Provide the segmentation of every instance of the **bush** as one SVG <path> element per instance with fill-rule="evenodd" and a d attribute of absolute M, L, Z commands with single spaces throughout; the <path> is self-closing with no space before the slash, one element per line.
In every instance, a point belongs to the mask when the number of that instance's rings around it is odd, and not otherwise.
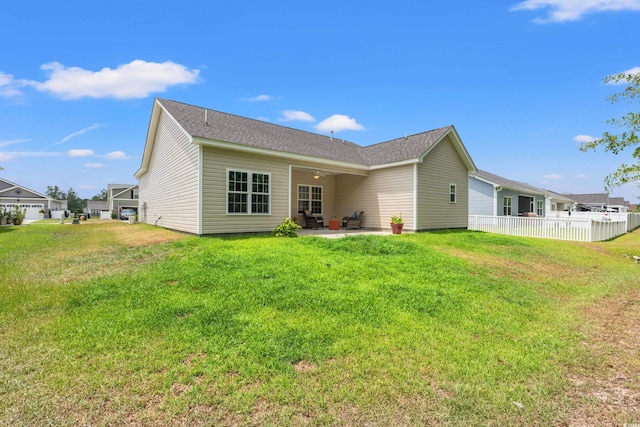
<path fill-rule="evenodd" d="M 298 237 L 297 231 L 301 229 L 301 226 L 296 223 L 290 218 L 286 217 L 284 221 L 275 228 L 272 233 L 274 237 Z"/>
<path fill-rule="evenodd" d="M 6 218 L 6 225 L 21 225 L 23 222 L 26 215 L 26 208 L 22 212 L 19 207 L 16 205 L 14 211 L 6 210 L 6 208 L 2 214 L 2 216 Z"/>

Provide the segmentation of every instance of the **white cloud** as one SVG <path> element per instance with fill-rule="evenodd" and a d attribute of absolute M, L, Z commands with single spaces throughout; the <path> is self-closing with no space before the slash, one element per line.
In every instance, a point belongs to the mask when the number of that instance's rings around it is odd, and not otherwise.
<path fill-rule="evenodd" d="M 103 168 L 106 166 L 100 163 L 86 163 L 84 166 L 88 168 Z"/>
<path fill-rule="evenodd" d="M 288 110 L 282 111 L 282 118 L 278 119 L 281 121 L 298 121 L 313 122 L 316 120 L 309 113 L 302 111 Z"/>
<path fill-rule="evenodd" d="M 544 175 L 543 178 L 546 180 L 559 180 L 563 178 L 563 176 L 559 174 L 555 173 L 551 173 L 551 174 Z"/>
<path fill-rule="evenodd" d="M 66 142 L 75 137 L 96 129 L 101 125 L 97 123 L 78 131 L 73 133 L 65 137 L 60 141 L 57 144 L 64 142 Z"/>
<path fill-rule="evenodd" d="M 525 0 L 511 7 L 509 11 L 530 10 L 535 10 L 549 8 L 550 10 L 546 18 L 535 18 L 534 22 L 543 24 L 544 23 L 575 21 L 581 19 L 585 14 L 609 11 L 640 11 L 640 0 Z"/>
<path fill-rule="evenodd" d="M 19 96 L 22 92 L 17 88 L 24 86 L 24 82 L 19 80 L 14 79 L 13 75 L 0 72 L 0 97 L 6 97 L 6 98 Z"/>
<path fill-rule="evenodd" d="M 0 140 L 0 147 L 8 146 L 9 145 L 21 143 L 29 141 L 28 139 L 18 139 L 14 140 Z"/>
<path fill-rule="evenodd" d="M 356 120 L 345 115 L 335 114 L 330 117 L 324 120 L 316 125 L 316 129 L 321 132 L 339 132 L 343 130 L 364 130 L 365 128 L 361 125 L 356 122 Z"/>
<path fill-rule="evenodd" d="M 274 98 L 270 96 L 265 94 L 262 94 L 252 98 L 247 98 L 246 101 L 253 102 L 260 102 L 269 101 L 273 99 Z"/>
<path fill-rule="evenodd" d="M 579 179 L 584 179 L 588 178 L 588 175 L 583 173 L 580 173 L 576 175 L 576 178 Z"/>
<path fill-rule="evenodd" d="M 106 159 L 113 160 L 124 160 L 129 159 L 125 152 L 121 151 L 115 151 L 108 153 L 105 157 Z"/>
<path fill-rule="evenodd" d="M 580 134 L 582 135 L 577 135 L 573 138 L 574 140 L 575 141 L 581 143 L 587 143 L 593 141 L 595 138 L 589 135 L 584 135 Z"/>
<path fill-rule="evenodd" d="M 0 161 L 8 161 L 13 159 L 13 156 L 0 152 Z"/>
<path fill-rule="evenodd" d="M 71 157 L 82 157 L 91 156 L 95 154 L 94 150 L 88 149 L 72 149 L 68 151 L 68 155 Z"/>
<path fill-rule="evenodd" d="M 11 158 L 24 157 L 52 157 L 59 156 L 63 153 L 55 152 L 4 152 L 5 155 L 11 156 Z"/>
<path fill-rule="evenodd" d="M 166 91 L 168 87 L 180 84 L 192 84 L 198 81 L 199 70 L 191 70 L 182 65 L 169 61 L 162 63 L 148 62 L 141 60 L 135 60 L 127 64 L 120 65 L 115 69 L 106 67 L 98 71 L 91 71 L 76 67 L 68 67 L 56 62 L 45 64 L 40 68 L 50 73 L 50 79 L 42 83 L 36 82 L 29 83 L 41 91 L 49 92 L 63 99 L 76 99 L 84 97 L 127 99 L 146 97 L 153 93 Z"/>

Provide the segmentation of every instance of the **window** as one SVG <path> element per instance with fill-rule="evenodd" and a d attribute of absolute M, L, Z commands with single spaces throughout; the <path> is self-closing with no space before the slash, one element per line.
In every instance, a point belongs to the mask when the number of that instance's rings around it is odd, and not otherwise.
<path fill-rule="evenodd" d="M 450 198 L 450 203 L 456 203 L 456 185 L 454 184 L 450 184 L 449 194 Z"/>
<path fill-rule="evenodd" d="M 270 174 L 228 170 L 228 184 L 227 213 L 231 214 L 235 213 L 246 214 L 270 214 Z"/>
<path fill-rule="evenodd" d="M 512 214 L 512 198 L 510 197 L 504 197 L 503 200 L 503 215 L 506 216 L 511 216 Z"/>
<path fill-rule="evenodd" d="M 323 205 L 322 207 L 323 193 L 323 187 L 318 186 L 298 185 L 298 213 L 304 213 L 304 211 L 309 210 L 314 214 L 322 215 Z"/>
<path fill-rule="evenodd" d="M 537 215 L 542 216 L 543 214 L 543 202 L 542 200 L 538 200 L 536 203 L 536 211 Z"/>
<path fill-rule="evenodd" d="M 132 192 L 132 198 L 134 199 L 138 199 L 139 197 L 139 189 L 133 189 Z"/>

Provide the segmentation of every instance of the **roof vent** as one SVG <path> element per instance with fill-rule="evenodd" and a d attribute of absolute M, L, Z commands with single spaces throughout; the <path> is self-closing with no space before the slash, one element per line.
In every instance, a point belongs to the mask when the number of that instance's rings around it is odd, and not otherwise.
<path fill-rule="evenodd" d="M 330 139 L 333 140 L 333 135 L 334 131 L 332 129 L 330 132 Z"/>
<path fill-rule="evenodd" d="M 205 124 L 208 124 L 208 109 L 205 108 L 204 120 Z"/>

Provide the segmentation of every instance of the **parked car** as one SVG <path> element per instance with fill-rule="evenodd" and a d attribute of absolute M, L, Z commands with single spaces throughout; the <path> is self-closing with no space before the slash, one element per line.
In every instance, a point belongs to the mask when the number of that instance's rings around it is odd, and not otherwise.
<path fill-rule="evenodd" d="M 134 209 L 126 208 L 120 212 L 120 219 L 123 220 L 128 220 L 129 218 L 134 216 L 138 214 L 136 212 Z"/>

